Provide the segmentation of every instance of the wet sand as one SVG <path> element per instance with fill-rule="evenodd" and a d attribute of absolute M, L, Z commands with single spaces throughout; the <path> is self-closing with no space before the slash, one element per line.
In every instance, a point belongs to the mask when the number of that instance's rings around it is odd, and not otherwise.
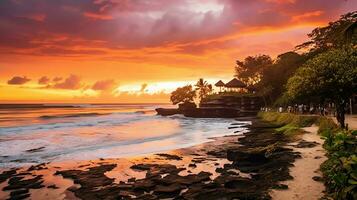
<path fill-rule="evenodd" d="M 271 199 L 269 192 L 274 188 L 285 189 L 284 181 L 291 180 L 294 176 L 289 175 L 289 169 L 302 153 L 295 151 L 287 144 L 293 142 L 292 139 L 280 134 L 273 134 L 276 126 L 252 118 L 253 124 L 246 127 L 250 130 L 236 135 L 214 138 L 213 141 L 187 148 L 180 149 L 159 154 L 138 157 L 111 159 L 102 159 L 89 161 L 73 162 L 51 163 L 11 170 L 2 170 L 0 177 L 0 199 L 21 199 L 29 196 L 33 199 L 101 199 L 105 197 L 109 199 L 160 199 L 167 198 L 190 199 L 230 199 L 234 198 L 253 199 Z M 231 125 L 230 129 L 244 125 L 237 123 Z"/>

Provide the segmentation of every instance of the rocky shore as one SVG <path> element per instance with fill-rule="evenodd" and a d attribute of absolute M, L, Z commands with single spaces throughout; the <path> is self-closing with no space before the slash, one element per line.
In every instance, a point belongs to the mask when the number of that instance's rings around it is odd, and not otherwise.
<path fill-rule="evenodd" d="M 165 198 L 180 199 L 271 199 L 269 191 L 273 189 L 287 190 L 288 186 L 279 183 L 293 178 L 289 173 L 289 169 L 295 160 L 301 157 L 299 152 L 294 151 L 285 145 L 295 140 L 282 134 L 274 133 L 277 126 L 254 118 L 249 118 L 252 124 L 237 122 L 228 127 L 234 132 L 234 128 L 245 126 L 247 130 L 237 135 L 215 138 L 213 141 L 192 147 L 138 158 L 118 159 L 102 159 L 95 161 L 87 161 L 69 165 L 54 163 L 42 164 L 26 168 L 3 170 L 0 175 L 0 199 L 24 199 L 30 197 L 34 199 L 77 199 L 124 199 L 161 199 Z M 303 142 L 296 148 L 307 148 L 314 145 Z"/>

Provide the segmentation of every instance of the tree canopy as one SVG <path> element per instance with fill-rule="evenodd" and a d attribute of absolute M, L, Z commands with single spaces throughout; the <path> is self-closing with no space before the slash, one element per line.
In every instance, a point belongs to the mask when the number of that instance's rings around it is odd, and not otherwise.
<path fill-rule="evenodd" d="M 211 91 L 212 93 L 212 85 L 210 84 L 208 84 L 208 82 L 201 78 L 200 78 L 197 82 L 195 86 L 197 91 L 198 91 L 198 96 L 201 101 L 204 97 L 206 97 Z"/>
<path fill-rule="evenodd" d="M 193 101 L 196 96 L 196 91 L 194 90 L 193 89 L 191 85 L 187 85 L 187 86 L 177 88 L 176 90 L 172 92 L 170 98 L 171 102 L 175 105 L 179 103 L 182 103 L 193 102 Z"/>
<path fill-rule="evenodd" d="M 337 119 L 342 127 L 344 127 L 344 121 L 345 107 L 348 100 L 353 94 L 357 92 L 357 50 L 354 48 L 340 48 L 338 49 L 333 49 L 318 55 L 312 59 L 308 60 L 303 66 L 298 69 L 294 75 L 288 81 L 285 96 L 290 100 L 297 101 L 311 97 L 317 97 L 321 100 L 329 99 L 331 101 L 335 103 L 337 111 Z"/>
<path fill-rule="evenodd" d="M 357 43 L 356 28 L 357 30 L 357 11 L 355 11 L 342 15 L 340 19 L 334 22 L 330 22 L 327 26 L 315 28 L 309 35 L 310 40 L 302 44 L 297 46 L 297 49 L 310 48 L 311 52 L 318 51 L 320 52 L 330 48 L 338 48 L 348 44 L 356 45 Z"/>
<path fill-rule="evenodd" d="M 270 66 L 273 62 L 270 56 L 266 55 L 258 55 L 254 56 L 249 56 L 244 59 L 244 61 L 240 61 L 238 60 L 236 61 L 235 72 L 235 76 L 246 84 L 249 85 L 253 85 L 258 82 L 260 81 L 262 71 L 266 68 Z"/>
<path fill-rule="evenodd" d="M 256 85 L 258 90 L 259 94 L 266 96 L 270 101 L 272 103 L 281 96 L 284 90 L 284 86 L 288 80 L 296 70 L 299 67 L 306 61 L 306 57 L 294 52 L 287 52 L 282 54 L 277 57 L 273 64 L 263 69 L 261 73 L 261 78 L 260 82 Z"/>

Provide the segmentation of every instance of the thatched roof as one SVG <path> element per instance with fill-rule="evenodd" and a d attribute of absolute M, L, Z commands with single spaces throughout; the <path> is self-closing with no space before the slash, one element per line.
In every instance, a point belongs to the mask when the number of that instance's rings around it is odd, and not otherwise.
<path fill-rule="evenodd" d="M 246 86 L 246 84 L 245 84 L 241 81 L 235 78 L 233 79 L 226 84 L 225 83 L 225 87 L 232 88 L 245 88 Z"/>
<path fill-rule="evenodd" d="M 217 87 L 221 87 L 225 86 L 224 82 L 220 80 L 214 85 Z"/>

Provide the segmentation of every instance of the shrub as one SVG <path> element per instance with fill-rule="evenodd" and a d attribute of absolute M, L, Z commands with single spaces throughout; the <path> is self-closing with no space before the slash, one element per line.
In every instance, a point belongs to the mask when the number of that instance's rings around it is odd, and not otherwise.
<path fill-rule="evenodd" d="M 331 118 L 324 117 L 320 117 L 318 121 L 319 128 L 318 131 L 319 134 L 324 135 L 326 131 L 330 131 L 330 132 L 338 129 L 338 127 Z"/>
<path fill-rule="evenodd" d="M 328 192 L 336 199 L 357 199 L 357 144 L 356 131 L 340 131 L 334 134 L 329 128 L 323 132 L 326 133 L 326 139 L 324 144 L 324 148 L 328 151 L 328 160 L 321 165 L 321 169 L 324 175 L 327 188 Z"/>

